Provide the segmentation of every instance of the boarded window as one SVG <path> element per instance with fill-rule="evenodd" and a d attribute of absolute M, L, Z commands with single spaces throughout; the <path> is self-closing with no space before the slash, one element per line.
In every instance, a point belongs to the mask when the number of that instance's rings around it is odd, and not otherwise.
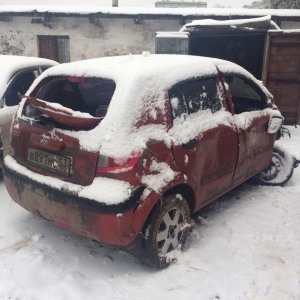
<path fill-rule="evenodd" d="M 67 36 L 38 36 L 39 48 L 39 55 L 40 57 L 54 60 L 60 63 L 63 63 L 70 62 L 70 54 L 69 37 Z"/>

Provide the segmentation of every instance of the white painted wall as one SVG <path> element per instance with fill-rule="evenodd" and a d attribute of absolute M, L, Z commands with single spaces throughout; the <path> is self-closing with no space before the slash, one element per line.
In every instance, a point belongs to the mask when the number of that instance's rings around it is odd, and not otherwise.
<path fill-rule="evenodd" d="M 128 53 L 137 54 L 146 51 L 154 52 L 155 32 L 160 31 L 178 31 L 182 26 L 178 20 L 168 19 L 163 16 L 159 19 L 151 20 L 147 19 L 141 21 L 141 24 L 135 24 L 134 19 L 118 18 L 101 18 L 94 20 L 94 24 L 89 22 L 89 18 L 85 16 L 79 17 L 57 17 L 51 21 L 51 28 L 45 26 L 41 24 L 31 24 L 32 17 L 15 16 L 9 21 L 0 21 L 0 54 L 8 54 L 32 56 L 38 56 L 38 46 L 37 35 L 62 35 L 70 37 L 70 53 L 71 61 L 104 56 L 128 54 Z M 300 22 L 282 22 L 281 27 L 285 29 L 300 28 Z M 193 20 L 186 20 L 187 23 Z"/>
<path fill-rule="evenodd" d="M 154 52 L 154 39 L 156 31 L 167 30 L 178 30 L 182 27 L 177 20 L 142 20 L 142 24 L 135 24 L 134 19 L 101 18 L 97 19 L 94 23 L 90 23 L 88 17 L 63 17 L 57 18 L 51 22 L 52 29 L 40 24 L 31 24 L 32 17 L 13 17 L 12 22 L 0 22 L 0 54 L 8 54 L 34 56 L 38 56 L 38 46 L 37 35 L 62 35 L 70 37 L 70 48 L 71 62 L 80 59 L 114 55 L 129 54 L 127 53 L 137 54 L 146 51 Z"/>

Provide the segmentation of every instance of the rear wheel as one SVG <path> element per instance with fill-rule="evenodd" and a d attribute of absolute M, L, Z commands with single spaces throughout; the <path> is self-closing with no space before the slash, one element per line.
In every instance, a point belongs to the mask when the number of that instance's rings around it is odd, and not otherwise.
<path fill-rule="evenodd" d="M 278 186 L 282 186 L 289 181 L 293 174 L 294 166 L 294 157 L 286 150 L 282 146 L 275 145 L 273 151 L 272 158 L 268 167 L 259 173 L 255 176 L 256 180 L 259 184 Z"/>
<path fill-rule="evenodd" d="M 160 201 L 154 209 L 146 226 L 145 235 L 145 250 L 144 254 L 146 263 L 148 264 L 162 269 L 169 265 L 172 260 L 172 251 L 177 250 L 181 250 L 186 240 L 191 223 L 189 207 L 185 199 L 182 198 L 181 195 L 172 195 Z"/>

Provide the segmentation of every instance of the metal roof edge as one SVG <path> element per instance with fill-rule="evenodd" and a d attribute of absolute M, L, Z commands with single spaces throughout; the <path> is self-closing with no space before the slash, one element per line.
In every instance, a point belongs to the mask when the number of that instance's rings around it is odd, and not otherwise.
<path fill-rule="evenodd" d="M 145 19 L 154 19 L 163 17 L 168 19 L 172 18 L 207 19 L 205 18 L 224 19 L 253 18 L 267 15 L 271 15 L 273 20 L 300 21 L 300 10 L 294 10 L 258 9 L 240 9 L 198 8 L 139 8 L 107 7 L 93 7 L 93 8 L 82 6 L 73 6 L 69 7 L 65 6 L 43 6 L 21 5 L 0 5 L 0 16 L 26 16 L 31 17 L 47 15 L 61 17 L 89 17 L 97 15 L 97 16 L 107 18 L 114 18 L 118 17 L 123 18 L 131 18 L 135 16 L 140 16 Z"/>

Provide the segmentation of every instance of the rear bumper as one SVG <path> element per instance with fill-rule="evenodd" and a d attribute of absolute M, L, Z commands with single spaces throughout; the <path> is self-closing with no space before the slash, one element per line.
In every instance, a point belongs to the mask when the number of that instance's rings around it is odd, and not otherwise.
<path fill-rule="evenodd" d="M 144 188 L 133 189 L 129 198 L 117 204 L 109 205 L 79 196 L 73 193 L 47 185 L 36 180 L 26 174 L 17 171 L 4 163 L 3 167 L 5 184 L 10 195 L 14 201 L 27 210 L 44 218 L 60 227 L 86 237 L 106 243 L 121 246 L 125 246 L 131 244 L 136 238 L 148 215 L 149 211 L 145 210 L 137 209 Z M 134 215 L 138 212 L 138 216 Z"/>
<path fill-rule="evenodd" d="M 107 214 L 118 214 L 126 212 L 135 208 L 143 192 L 144 188 L 133 189 L 129 198 L 117 204 L 112 204 L 108 205 L 91 199 L 79 196 L 76 192 L 74 192 L 64 189 L 60 189 L 52 187 L 44 183 L 35 180 L 10 168 L 5 164 L 3 166 L 5 177 L 6 177 L 13 181 L 20 191 L 24 188 L 42 194 L 48 199 L 55 202 L 70 205 L 76 206 L 81 209 L 84 209 L 98 213 Z"/>

